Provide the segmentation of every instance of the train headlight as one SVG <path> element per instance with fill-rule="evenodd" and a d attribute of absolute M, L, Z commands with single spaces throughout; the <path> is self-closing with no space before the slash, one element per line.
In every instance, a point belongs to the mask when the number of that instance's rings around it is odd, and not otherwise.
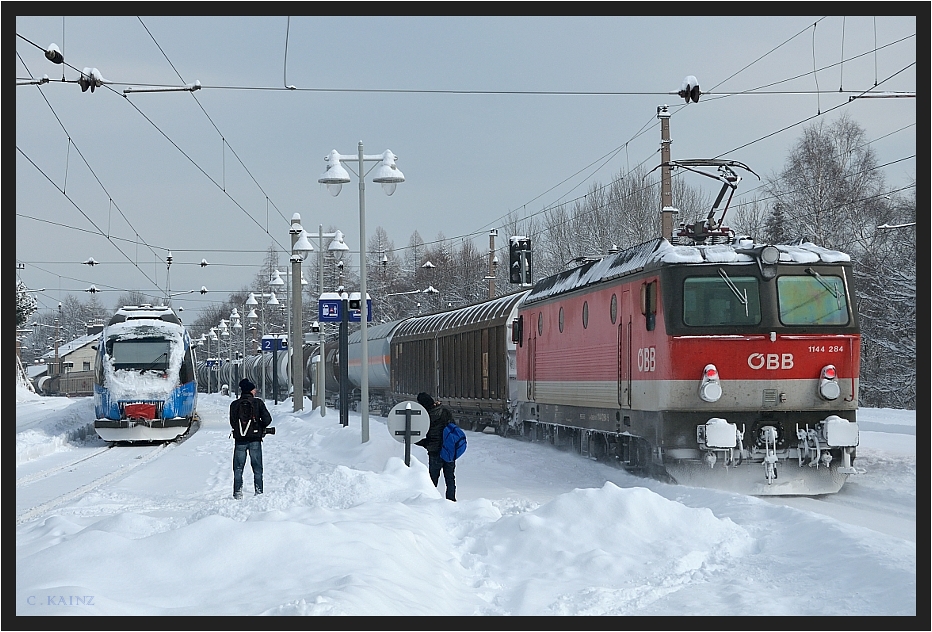
<path fill-rule="evenodd" d="M 722 394 L 722 390 L 719 380 L 719 374 L 716 367 L 712 364 L 707 364 L 704 369 L 701 383 L 699 389 L 700 398 L 704 401 L 709 402 L 715 402 L 719 400 Z"/>
<path fill-rule="evenodd" d="M 765 265 L 775 265 L 779 260 L 779 251 L 776 247 L 768 245 L 761 249 L 760 256 L 761 263 Z"/>
<path fill-rule="evenodd" d="M 837 372 L 834 365 L 826 365 L 821 372 L 819 388 L 819 393 L 822 398 L 826 400 L 836 400 L 840 395 L 840 387 L 836 380 L 837 376 Z"/>

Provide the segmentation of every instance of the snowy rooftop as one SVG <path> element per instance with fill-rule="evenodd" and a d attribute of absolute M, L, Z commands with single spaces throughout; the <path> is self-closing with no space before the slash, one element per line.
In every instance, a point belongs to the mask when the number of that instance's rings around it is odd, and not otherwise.
<path fill-rule="evenodd" d="M 60 357 L 67 355 L 84 347 L 98 340 L 101 334 L 93 334 L 79 337 L 67 343 L 59 345 L 58 352 Z M 54 349 L 40 356 L 47 361 L 53 360 L 55 356 Z"/>

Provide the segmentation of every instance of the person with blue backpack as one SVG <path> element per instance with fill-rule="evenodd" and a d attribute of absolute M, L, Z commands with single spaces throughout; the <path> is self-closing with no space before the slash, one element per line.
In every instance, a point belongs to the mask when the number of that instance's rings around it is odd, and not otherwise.
<path fill-rule="evenodd" d="M 453 422 L 452 412 L 438 400 L 434 400 L 427 392 L 420 392 L 417 397 L 418 403 L 428 412 L 430 423 L 426 436 L 415 444 L 427 449 L 429 475 L 434 486 L 438 487 L 441 471 L 443 474 L 446 486 L 446 499 L 455 502 L 455 460 L 466 450 L 466 434 Z"/>

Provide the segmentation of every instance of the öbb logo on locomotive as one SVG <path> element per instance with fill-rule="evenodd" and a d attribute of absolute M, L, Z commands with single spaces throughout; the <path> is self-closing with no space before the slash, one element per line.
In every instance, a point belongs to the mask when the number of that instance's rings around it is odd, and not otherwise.
<path fill-rule="evenodd" d="M 789 353 L 779 354 L 774 354 L 752 353 L 748 358 L 747 363 L 750 368 L 756 370 L 764 369 L 773 370 L 780 369 L 786 370 L 794 368 L 793 355 Z"/>

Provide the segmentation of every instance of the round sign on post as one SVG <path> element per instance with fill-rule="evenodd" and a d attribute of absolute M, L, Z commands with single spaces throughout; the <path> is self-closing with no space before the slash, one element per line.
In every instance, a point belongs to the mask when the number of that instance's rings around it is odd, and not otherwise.
<path fill-rule="evenodd" d="M 405 444 L 405 464 L 410 466 L 410 445 L 425 438 L 430 425 L 429 415 L 425 408 L 415 401 L 404 401 L 393 407 L 387 418 L 387 427 L 392 437 L 396 440 Z"/>

